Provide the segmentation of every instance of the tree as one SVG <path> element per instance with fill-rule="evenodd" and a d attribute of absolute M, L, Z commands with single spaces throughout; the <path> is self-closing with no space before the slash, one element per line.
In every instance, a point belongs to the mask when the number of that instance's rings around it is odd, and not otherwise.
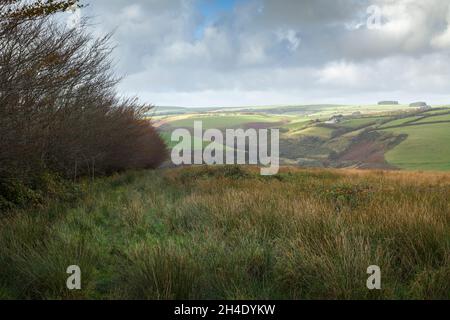
<path fill-rule="evenodd" d="M 66 178 L 99 175 L 129 169 L 156 168 L 167 155 L 165 144 L 147 117 L 152 106 L 138 103 L 137 99 L 122 99 L 115 93 L 118 80 L 113 71 L 110 55 L 112 49 L 109 36 L 94 38 L 84 22 L 77 28 L 69 28 L 47 17 L 47 11 L 44 15 L 36 13 L 15 16 L 25 18 L 4 28 L 0 28 L 0 209 L 3 185 L 35 185 L 32 178 L 50 172 Z M 9 5 L 18 1 L 7 1 Z"/>
<path fill-rule="evenodd" d="M 111 47 L 108 36 L 98 39 L 93 38 L 84 26 L 76 29 L 62 28 L 55 22 L 45 20 L 31 21 L 18 26 L 4 37 L 0 49 L 0 125 L 0 169 L 6 169 L 3 173 L 12 172 L 17 176 L 28 177 L 34 172 L 49 169 L 68 177 L 94 173 L 101 174 L 132 168 L 148 168 L 157 166 L 166 156 L 164 145 L 156 131 L 146 119 L 151 107 L 147 105 L 138 103 L 136 99 L 118 99 L 115 89 L 118 80 L 115 76 L 110 61 Z"/>
<path fill-rule="evenodd" d="M 71 8 L 77 7 L 81 7 L 80 0 L 38 0 L 25 2 L 22 0 L 0 0 L 0 17 L 4 20 L 25 20 L 48 16 L 55 13 L 66 11 Z"/>

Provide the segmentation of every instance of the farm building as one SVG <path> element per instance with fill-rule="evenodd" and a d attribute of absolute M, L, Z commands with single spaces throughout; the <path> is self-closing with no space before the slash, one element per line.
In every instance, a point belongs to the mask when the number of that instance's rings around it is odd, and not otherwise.
<path fill-rule="evenodd" d="M 412 103 L 411 102 L 410 107 L 414 107 L 419 108 L 422 110 L 427 110 L 432 108 L 425 102 L 414 102 L 416 103 Z"/>
<path fill-rule="evenodd" d="M 342 115 L 336 115 L 332 116 L 329 120 L 324 123 L 328 124 L 336 124 L 342 122 L 344 120 L 344 116 Z"/>

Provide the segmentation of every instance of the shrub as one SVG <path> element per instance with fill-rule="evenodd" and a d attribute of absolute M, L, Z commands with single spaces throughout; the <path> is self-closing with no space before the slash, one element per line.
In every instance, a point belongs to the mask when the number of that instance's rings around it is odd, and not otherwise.
<path fill-rule="evenodd" d="M 32 19 L 25 19 L 14 24 L 0 23 L 0 127 L 0 192 L 0 207 L 5 209 L 30 203 L 38 202 L 42 193 L 56 194 L 60 186 L 55 179 L 45 176 L 49 174 L 72 180 L 85 176 L 93 177 L 123 170 L 156 168 L 166 159 L 167 151 L 163 141 L 148 118 L 151 106 L 139 103 L 136 99 L 119 98 L 115 89 L 118 80 L 112 70 L 110 55 L 112 49 L 109 36 L 98 39 L 92 37 L 85 25 L 70 29 L 48 18 L 37 16 Z M 0 14 L 4 7 L 0 3 Z M 1 15 L 0 19 L 7 19 Z"/>
<path fill-rule="evenodd" d="M 58 176 L 58 175 L 47 172 L 45 172 L 29 177 L 27 182 L 16 180 L 5 181 L 0 180 L 0 212 L 4 212 L 16 209 L 25 208 L 29 206 L 43 206 L 49 201 L 53 201 L 58 200 L 67 202 L 71 202 L 79 198 L 84 193 L 79 185 Z"/>
<path fill-rule="evenodd" d="M 366 203 L 370 200 L 372 194 L 372 190 L 370 186 L 364 184 L 358 185 L 349 184 L 345 183 L 341 183 L 334 185 L 330 188 L 324 189 L 323 196 L 328 200 L 332 202 L 335 206 L 336 211 L 341 211 L 345 207 L 352 209 L 356 208 L 360 205 Z"/>

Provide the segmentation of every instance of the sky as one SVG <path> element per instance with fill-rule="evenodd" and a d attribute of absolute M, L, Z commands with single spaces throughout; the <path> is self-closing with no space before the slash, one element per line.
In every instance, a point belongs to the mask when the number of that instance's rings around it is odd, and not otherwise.
<path fill-rule="evenodd" d="M 450 0 L 132 0 L 84 0 L 90 4 L 81 10 L 81 15 L 93 17 L 93 33 L 103 34 L 114 30 L 113 42 L 116 47 L 114 54 L 117 71 L 124 78 L 118 89 L 123 96 L 138 96 L 140 100 L 157 106 L 214 107 L 262 105 L 289 105 L 330 103 L 345 104 L 374 104 L 381 100 L 397 100 L 403 103 L 425 101 L 431 104 L 450 104 Z"/>

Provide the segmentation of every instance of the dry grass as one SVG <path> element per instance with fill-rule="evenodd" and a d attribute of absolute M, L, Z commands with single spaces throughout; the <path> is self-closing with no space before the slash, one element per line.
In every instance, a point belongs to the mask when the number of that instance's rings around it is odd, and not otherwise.
<path fill-rule="evenodd" d="M 261 177 L 257 168 L 227 167 L 193 167 L 151 172 L 134 172 L 98 181 L 89 195 L 74 208 L 51 208 L 33 215 L 27 214 L 5 219 L 0 228 L 0 267 L 5 270 L 0 277 L 0 296 L 26 298 L 61 298 L 232 299 L 318 299 L 450 299 L 450 175 L 439 173 L 413 173 L 346 170 L 304 170 L 284 167 L 277 177 Z M 83 271 L 83 291 L 69 294 L 64 288 L 64 264 L 80 264 Z M 369 291 L 366 287 L 368 265 L 380 265 L 382 272 L 382 291 Z"/>

